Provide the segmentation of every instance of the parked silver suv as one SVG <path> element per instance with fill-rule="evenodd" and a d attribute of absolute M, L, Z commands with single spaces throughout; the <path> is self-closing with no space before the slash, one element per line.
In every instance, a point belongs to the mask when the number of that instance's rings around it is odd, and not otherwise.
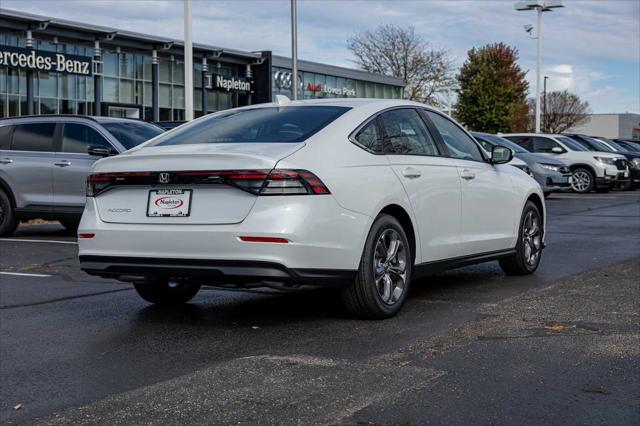
<path fill-rule="evenodd" d="M 35 116 L 0 119 L 0 236 L 11 235 L 21 220 L 40 218 L 50 220 L 58 220 L 69 229 L 76 229 L 85 203 L 86 177 L 93 163 L 100 158 L 120 153 L 164 132 L 161 128 L 141 121 L 117 118 L 55 115 L 51 116 Z"/>

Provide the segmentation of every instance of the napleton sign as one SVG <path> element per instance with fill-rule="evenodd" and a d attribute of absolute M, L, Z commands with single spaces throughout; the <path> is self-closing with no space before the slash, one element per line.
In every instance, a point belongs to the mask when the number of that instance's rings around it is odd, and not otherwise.
<path fill-rule="evenodd" d="M 226 91 L 230 92 L 230 91 L 246 93 L 253 93 L 252 86 L 252 81 L 246 79 L 241 77 L 227 77 L 222 75 L 212 74 L 207 79 L 207 89 Z"/>
<path fill-rule="evenodd" d="M 0 46 L 0 66 L 5 66 L 11 68 L 38 71 L 47 71 L 88 76 L 92 75 L 93 71 L 92 67 L 93 61 L 92 57 L 73 55 L 63 53 L 59 53 L 6 46 Z"/>

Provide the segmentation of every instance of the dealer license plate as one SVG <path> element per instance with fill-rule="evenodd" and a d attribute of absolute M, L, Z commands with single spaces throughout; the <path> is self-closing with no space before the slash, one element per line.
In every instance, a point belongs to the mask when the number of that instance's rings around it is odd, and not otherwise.
<path fill-rule="evenodd" d="M 188 217 L 190 213 L 190 207 L 192 190 L 188 189 L 162 189 L 158 190 L 150 190 L 148 199 L 147 216 L 150 217 Z"/>

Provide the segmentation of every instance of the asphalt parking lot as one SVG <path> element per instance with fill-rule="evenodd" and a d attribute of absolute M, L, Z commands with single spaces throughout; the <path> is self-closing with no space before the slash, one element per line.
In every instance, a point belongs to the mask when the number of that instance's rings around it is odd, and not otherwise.
<path fill-rule="evenodd" d="M 640 424 L 640 191 L 584 195 L 553 195 L 548 201 L 547 246 L 538 273 L 527 277 L 504 277 L 496 262 L 451 271 L 414 283 L 407 304 L 397 317 L 383 321 L 350 320 L 329 291 L 283 294 L 268 290 L 245 291 L 205 289 L 188 306 L 169 310 L 148 306 L 128 285 L 90 277 L 78 270 L 76 239 L 56 225 L 22 226 L 14 237 L 0 240 L 0 413 L 2 422 L 39 422 L 49 424 L 211 423 L 276 424 L 428 423 L 433 424 Z"/>

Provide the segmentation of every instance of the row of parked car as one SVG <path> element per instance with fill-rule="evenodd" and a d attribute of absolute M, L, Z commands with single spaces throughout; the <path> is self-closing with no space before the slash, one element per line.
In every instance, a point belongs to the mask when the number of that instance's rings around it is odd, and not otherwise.
<path fill-rule="evenodd" d="M 119 154 L 182 123 L 160 123 L 156 125 L 142 121 L 117 118 L 55 115 L 0 119 L 0 236 L 11 235 L 20 221 L 36 218 L 59 221 L 70 230 L 76 230 L 85 202 L 85 180 L 94 162 L 103 157 Z M 495 145 L 511 148 L 515 156 L 510 164 L 523 170 L 537 180 L 546 196 L 556 191 L 572 190 L 576 192 L 607 191 L 616 187 L 628 189 L 640 186 L 640 143 L 631 140 L 611 139 L 573 134 L 492 134 L 471 132 L 476 139 L 489 154 Z"/>
<path fill-rule="evenodd" d="M 593 137 L 577 134 L 535 134 L 521 133 L 495 135 L 483 133 L 472 132 L 477 141 L 489 152 L 493 146 L 500 145 L 513 149 L 516 158 L 525 162 L 529 172 L 540 184 L 546 196 L 556 191 L 572 190 L 578 193 L 587 193 L 593 191 L 606 192 L 614 188 L 625 189 L 633 189 L 640 186 L 640 143 L 630 140 L 613 140 L 602 137 Z M 517 163 L 513 165 L 522 168 Z"/>

